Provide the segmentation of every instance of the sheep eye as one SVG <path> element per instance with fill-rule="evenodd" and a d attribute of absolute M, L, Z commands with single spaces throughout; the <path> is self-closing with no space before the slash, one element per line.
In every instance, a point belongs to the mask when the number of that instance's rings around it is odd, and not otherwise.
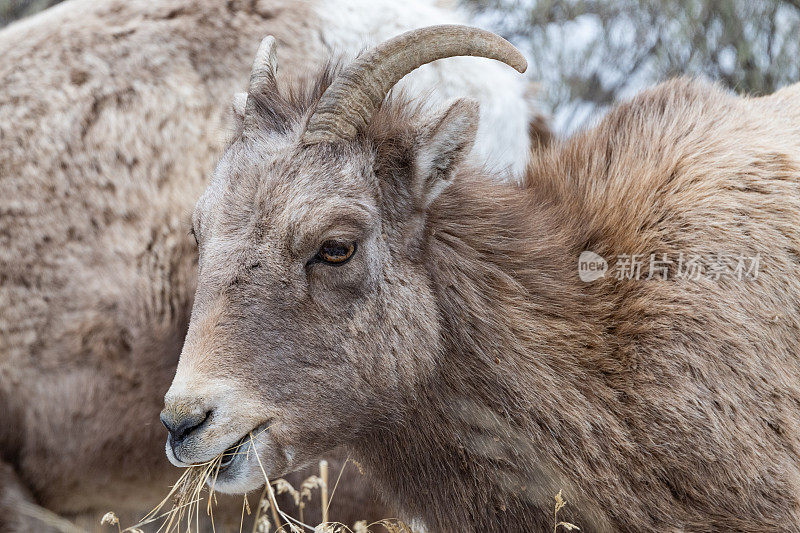
<path fill-rule="evenodd" d="M 315 259 L 329 264 L 340 265 L 348 261 L 353 255 L 356 249 L 356 243 L 334 240 L 328 240 L 323 243 L 319 250 Z"/>

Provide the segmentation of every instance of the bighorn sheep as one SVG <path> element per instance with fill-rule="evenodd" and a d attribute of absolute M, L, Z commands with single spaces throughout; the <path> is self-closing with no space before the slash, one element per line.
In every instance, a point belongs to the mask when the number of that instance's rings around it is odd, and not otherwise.
<path fill-rule="evenodd" d="M 596 128 L 549 149 L 533 162 L 525 186 L 494 186 L 492 176 L 463 162 L 475 137 L 479 106 L 464 98 L 437 115 L 422 114 L 413 100 L 383 99 L 398 79 L 425 62 L 453 55 L 482 55 L 524 69 L 524 60 L 511 45 L 486 31 L 449 26 L 417 30 L 386 42 L 340 70 L 326 71 L 310 90 L 289 95 L 276 83 L 269 39 L 256 63 L 240 132 L 226 150 L 194 212 L 193 229 L 199 244 L 199 281 L 188 334 L 161 418 L 171 430 L 166 453 L 178 465 L 211 459 L 256 430 L 264 434 L 254 448 L 269 475 L 279 475 L 343 442 L 408 516 L 420 518 L 433 531 L 543 531 L 553 527 L 553 497 L 561 490 L 571 504 L 558 516 L 589 531 L 800 531 L 800 125 L 800 84 L 760 100 L 739 98 L 703 82 L 679 80 L 663 84 L 612 110 Z M 656 275 L 579 278 L 578 259 L 586 251 L 594 261 L 616 257 L 658 257 Z M 264 482 L 254 454 L 239 454 L 216 480 L 217 489 L 242 493 Z M 734 262 L 723 277 L 709 263 L 736 255 L 761 259 L 761 267 L 734 274 Z M 708 259 L 707 270 L 687 276 L 679 257 Z"/>
<path fill-rule="evenodd" d="M 63 514 L 151 506 L 177 474 L 160 453 L 165 432 L 157 420 L 164 394 L 175 371 L 195 288 L 196 251 L 185 229 L 194 198 L 202 191 L 219 149 L 228 106 L 221 103 L 230 90 L 246 85 L 254 44 L 268 32 L 277 38 L 284 68 L 297 74 L 337 53 L 357 54 L 366 42 L 383 39 L 418 25 L 459 18 L 424 1 L 317 0 L 304 2 L 277 0 L 253 2 L 206 0 L 107 1 L 73 0 L 0 31 L 0 320 L 0 530 L 33 530 L 41 525 L 23 526 L 15 513 L 21 497 Z M 525 161 L 527 106 L 523 84 L 498 68 L 489 80 L 475 77 L 477 67 L 460 61 L 436 65 L 406 86 L 409 95 L 438 91 L 439 99 L 471 93 L 493 110 L 484 116 L 496 131 L 515 139 L 517 153 L 508 154 L 505 138 L 487 158 L 490 164 L 519 171 Z"/>

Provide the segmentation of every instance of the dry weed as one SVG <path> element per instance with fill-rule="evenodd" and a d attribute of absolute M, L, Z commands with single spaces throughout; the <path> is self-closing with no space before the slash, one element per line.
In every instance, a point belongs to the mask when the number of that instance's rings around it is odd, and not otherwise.
<path fill-rule="evenodd" d="M 385 519 L 375 522 L 358 521 L 352 527 L 328 520 L 330 505 L 347 463 L 352 463 L 361 470 L 361 466 L 349 458 L 344 464 L 329 495 L 327 461 L 320 461 L 320 473 L 306 478 L 298 490 L 283 478 L 270 481 L 258 455 L 254 454 L 265 480 L 265 486 L 259 499 L 251 533 L 301 533 L 307 531 L 318 533 L 368 533 L 375 527 L 380 526 L 390 533 L 414 533 L 410 527 L 398 519 Z M 101 525 L 117 526 L 118 533 L 143 533 L 142 527 L 159 523 L 156 533 L 170 533 L 191 532 L 194 523 L 194 532 L 200 531 L 200 514 L 205 500 L 205 514 L 209 517 L 211 528 L 215 531 L 213 507 L 216 502 L 214 487 L 221 465 L 230 454 L 251 453 L 258 436 L 251 433 L 249 438 L 234 448 L 205 463 L 197 464 L 187 468 L 164 499 L 138 523 L 123 530 L 114 512 L 107 512 L 101 519 Z M 319 489 L 323 522 L 313 527 L 303 522 L 303 511 L 307 502 L 312 502 L 313 492 Z M 559 527 L 566 531 L 581 530 L 574 524 L 559 520 L 558 514 L 567 504 L 560 491 L 555 496 L 554 521 L 553 533 L 558 533 Z M 276 495 L 289 494 L 299 511 L 299 520 L 279 509 Z M 247 496 L 244 494 L 240 524 L 240 533 L 243 531 L 245 514 L 250 516 L 252 512 Z M 245 444 L 249 445 L 246 452 L 237 451 Z"/>
<path fill-rule="evenodd" d="M 555 496 L 554 524 L 553 533 L 558 533 L 558 528 L 561 527 L 568 531 L 577 530 L 581 529 L 577 526 L 568 522 L 558 520 L 558 514 L 561 509 L 568 503 L 563 499 L 561 490 L 560 490 Z"/>
<path fill-rule="evenodd" d="M 304 480 L 299 489 L 295 489 L 286 479 L 270 480 L 259 457 L 254 454 L 265 481 L 265 486 L 257 505 L 251 533 L 299 533 L 307 531 L 318 533 L 369 533 L 373 527 L 381 526 L 391 533 L 413 533 L 411 528 L 398 519 L 385 519 L 369 524 L 360 520 L 351 529 L 348 525 L 328 520 L 330 506 L 344 468 L 349 460 L 345 462 L 328 496 L 328 462 L 320 461 L 320 475 L 313 475 Z M 214 487 L 221 465 L 231 454 L 250 453 L 259 437 L 251 433 L 249 438 L 230 451 L 226 451 L 208 462 L 197 464 L 187 468 L 164 499 L 137 524 L 123 529 L 113 511 L 106 513 L 101 520 L 102 525 L 117 526 L 118 533 L 141 533 L 144 526 L 158 526 L 156 533 L 187 533 L 200 531 L 201 509 L 205 509 L 212 531 L 216 531 L 214 523 L 214 506 L 216 502 Z M 318 489 L 320 494 L 323 522 L 314 527 L 303 522 L 303 511 L 307 503 L 312 501 L 313 492 Z M 281 510 L 275 496 L 287 493 L 293 500 L 299 510 L 299 520 Z M 245 514 L 249 516 L 253 513 L 246 495 L 243 497 L 240 533 L 243 531 Z M 246 452 L 237 450 L 248 444 Z"/>

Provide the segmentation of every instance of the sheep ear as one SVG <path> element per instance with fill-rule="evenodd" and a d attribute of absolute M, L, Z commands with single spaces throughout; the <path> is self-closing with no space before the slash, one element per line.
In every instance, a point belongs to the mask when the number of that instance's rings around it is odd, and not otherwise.
<path fill-rule="evenodd" d="M 235 94 L 232 103 L 232 110 L 234 114 L 239 121 L 243 121 L 244 119 L 247 99 L 248 96 L 247 93 L 241 92 Z"/>
<path fill-rule="evenodd" d="M 427 209 L 451 181 L 457 167 L 469 152 L 474 143 L 479 122 L 479 106 L 476 101 L 469 99 L 459 99 L 432 121 L 430 126 L 426 127 L 418 139 L 414 164 L 414 181 L 415 195 L 422 209 Z"/>

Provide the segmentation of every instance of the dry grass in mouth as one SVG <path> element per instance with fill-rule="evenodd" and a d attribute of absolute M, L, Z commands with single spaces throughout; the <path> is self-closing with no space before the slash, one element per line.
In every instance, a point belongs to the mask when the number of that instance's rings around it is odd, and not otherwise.
<path fill-rule="evenodd" d="M 101 518 L 102 525 L 116 525 L 119 533 L 142 533 L 145 526 L 158 526 L 156 533 L 200 532 L 202 510 L 209 519 L 212 531 L 216 531 L 214 523 L 215 483 L 222 465 L 230 460 L 230 455 L 254 453 L 265 480 L 265 486 L 257 505 L 251 533 L 298 533 L 308 531 L 319 533 L 369 533 L 372 527 L 381 526 L 390 533 L 414 533 L 411 528 L 398 519 L 391 518 L 368 524 L 364 521 L 359 521 L 351 527 L 341 523 L 328 521 L 329 508 L 337 486 L 348 460 L 344 464 L 329 495 L 327 462 L 320 461 L 320 474 L 311 476 L 302 482 L 299 491 L 284 479 L 270 480 L 254 447 L 259 436 L 250 433 L 248 438 L 209 461 L 187 467 L 165 498 L 138 523 L 123 530 L 116 515 L 111 511 Z M 315 526 L 303 523 L 303 511 L 307 501 L 311 502 L 315 488 L 320 491 L 323 522 Z M 299 519 L 292 517 L 279 508 L 276 495 L 285 493 L 292 497 L 299 510 Z M 252 511 L 246 495 L 244 494 L 239 532 L 243 532 L 245 514 L 251 515 Z M 238 451 L 247 444 L 247 451 Z"/>
<path fill-rule="evenodd" d="M 228 462 L 231 455 L 254 453 L 265 480 L 265 486 L 258 500 L 251 533 L 301 533 L 307 531 L 318 533 L 370 533 L 372 527 L 380 526 L 390 533 L 413 533 L 412 528 L 398 519 L 390 518 L 371 523 L 359 521 L 352 526 L 328 520 L 330 505 L 343 472 L 348 462 L 356 463 L 348 458 L 343 465 L 329 495 L 328 465 L 326 461 L 321 461 L 319 475 L 313 475 L 305 479 L 298 490 L 282 477 L 271 482 L 254 448 L 259 436 L 250 433 L 246 439 L 208 462 L 197 464 L 187 468 L 164 499 L 137 524 L 123 529 L 113 511 L 105 514 L 101 520 L 102 525 L 116 525 L 119 533 L 144 533 L 143 526 L 158 525 L 157 533 L 200 532 L 202 508 L 209 519 L 212 531 L 216 531 L 214 523 L 215 483 L 222 465 Z M 314 489 L 319 489 L 323 522 L 313 527 L 303 522 L 303 511 L 307 502 L 312 501 Z M 558 514 L 567 503 L 560 490 L 555 496 L 554 521 L 553 532 L 581 530 L 574 524 L 559 520 Z M 289 494 L 299 511 L 299 520 L 279 509 L 276 495 Z M 243 533 L 245 514 L 251 515 L 252 511 L 246 495 L 244 494 L 239 532 Z M 247 451 L 238 451 L 247 444 Z"/>

